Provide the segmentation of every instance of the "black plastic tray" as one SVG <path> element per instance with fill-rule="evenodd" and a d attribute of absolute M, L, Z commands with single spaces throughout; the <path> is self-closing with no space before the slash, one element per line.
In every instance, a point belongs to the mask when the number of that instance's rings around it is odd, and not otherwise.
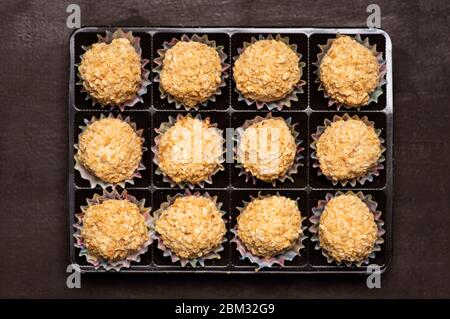
<path fill-rule="evenodd" d="M 329 192 L 334 194 L 338 190 L 360 190 L 367 194 L 371 194 L 378 203 L 385 225 L 384 244 L 371 263 L 379 266 L 383 273 L 389 265 L 392 257 L 393 146 L 392 47 L 390 38 L 383 30 L 354 28 L 200 28 L 176 28 L 122 27 L 141 38 L 142 56 L 152 61 L 164 41 L 170 41 L 173 37 L 180 38 L 182 34 L 208 34 L 209 38 L 224 46 L 228 64 L 232 62 L 232 57 L 237 55 L 237 48 L 254 36 L 271 34 L 289 36 L 291 42 L 295 42 L 305 64 L 303 79 L 307 81 L 304 92 L 289 110 L 273 111 L 274 115 L 293 118 L 297 122 L 304 149 L 302 161 L 304 165 L 294 177 L 294 182 L 287 181 L 274 187 L 265 183 L 245 183 L 244 176 L 238 176 L 238 170 L 234 164 L 226 164 L 226 169 L 213 177 L 213 183 L 202 190 L 218 196 L 227 212 L 227 228 L 233 227 L 238 213 L 236 207 L 260 191 L 264 194 L 280 194 L 298 200 L 302 214 L 307 217 L 303 224 L 310 227 L 311 208 Z M 329 109 L 322 92 L 318 92 L 313 71 L 319 44 L 325 44 L 328 38 L 334 37 L 336 33 L 358 35 L 369 38 L 371 44 L 377 43 L 377 51 L 382 51 L 387 62 L 387 85 L 383 86 L 383 93 L 378 102 L 362 108 L 361 111 L 342 109 L 339 113 L 335 107 Z M 363 115 L 376 122 L 376 128 L 382 128 L 382 136 L 385 140 L 386 154 L 385 169 L 371 182 L 353 187 L 336 187 L 323 177 L 319 177 L 310 157 L 311 135 L 325 118 L 344 113 Z M 255 265 L 246 260 L 241 260 L 234 244 L 227 242 L 219 260 L 207 261 L 205 267 L 182 266 L 171 262 L 169 257 L 163 257 L 162 252 L 151 245 L 147 253 L 142 256 L 141 262 L 132 264 L 130 268 L 119 270 L 124 273 L 267 273 L 289 274 L 334 273 L 366 273 L 366 267 L 347 267 L 343 265 L 329 264 L 310 240 L 311 234 L 306 230 L 305 247 L 293 261 L 286 262 L 284 267 L 275 266 L 255 272 Z M 96 35 L 117 29 L 109 27 L 85 27 L 75 31 L 70 38 L 69 126 L 69 165 L 68 190 L 70 209 L 70 260 L 84 272 L 106 272 L 102 269 L 96 270 L 82 257 L 78 257 L 79 249 L 75 248 L 73 238 L 75 215 L 94 193 L 103 193 L 101 188 L 91 189 L 74 168 L 74 145 L 77 141 L 83 119 L 96 115 L 113 113 L 118 114 L 118 110 L 92 108 L 91 101 L 85 101 L 85 94 L 80 92 L 81 87 L 76 84 L 76 64 L 80 62 L 79 56 L 83 53 L 82 48 L 98 41 Z M 144 153 L 143 161 L 147 168 L 132 187 L 127 187 L 128 192 L 140 199 L 145 197 L 153 212 L 170 195 L 185 191 L 165 184 L 160 176 L 154 174 L 155 165 L 152 161 L 153 155 L 150 149 L 155 136 L 154 129 L 170 115 L 189 113 L 183 109 L 176 110 L 174 106 L 159 98 L 158 83 L 152 83 L 144 97 L 144 102 L 127 109 L 124 113 L 145 130 L 145 141 L 148 151 Z M 268 113 L 267 109 L 257 110 L 255 106 L 246 106 L 244 102 L 238 102 L 230 67 L 226 86 L 217 101 L 195 113 L 210 117 L 222 129 L 241 126 L 245 120 Z M 151 69 L 155 64 L 148 64 L 146 68 Z"/>

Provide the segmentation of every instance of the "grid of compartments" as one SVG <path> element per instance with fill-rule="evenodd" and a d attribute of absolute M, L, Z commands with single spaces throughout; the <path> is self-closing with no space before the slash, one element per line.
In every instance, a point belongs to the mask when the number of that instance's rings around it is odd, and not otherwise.
<path fill-rule="evenodd" d="M 246 181 L 244 176 L 239 176 L 239 170 L 234 163 L 225 164 L 225 170 L 213 175 L 213 183 L 197 190 L 217 196 L 227 213 L 226 217 L 228 230 L 235 225 L 239 205 L 259 194 L 279 194 L 296 200 L 305 219 L 302 224 L 308 228 L 310 224 L 311 209 L 328 193 L 334 194 L 337 190 L 353 190 L 372 195 L 385 222 L 384 244 L 372 262 L 380 266 L 383 271 L 389 264 L 391 252 L 392 146 L 387 144 L 392 131 L 391 114 L 387 107 L 387 86 L 383 86 L 383 94 L 377 102 L 364 107 L 360 111 L 343 109 L 337 111 L 335 106 L 330 108 L 315 80 L 314 65 L 320 44 L 325 44 L 328 38 L 336 37 L 334 33 L 317 31 L 305 32 L 301 29 L 291 29 L 289 34 L 277 31 L 271 35 L 288 36 L 291 43 L 295 43 L 305 63 L 302 79 L 306 81 L 298 102 L 294 102 L 291 109 L 271 112 L 275 116 L 280 116 L 286 119 L 291 118 L 293 123 L 298 123 L 297 128 L 303 149 L 299 172 L 293 176 L 293 181 L 278 183 L 274 187 L 269 183 Z M 266 107 L 258 111 L 254 105 L 248 106 L 242 101 L 238 101 L 232 74 L 232 68 L 227 69 L 229 76 L 220 96 L 215 103 L 210 103 L 196 112 L 177 109 L 165 99 L 161 99 L 157 83 L 152 82 L 143 98 L 143 102 L 123 111 L 97 108 L 93 108 L 90 100 L 85 100 L 86 94 L 80 91 L 81 87 L 76 84 L 76 66 L 80 61 L 83 46 L 88 46 L 97 41 L 97 34 L 104 34 L 106 29 L 98 28 L 85 28 L 74 34 L 71 43 L 72 64 L 70 102 L 70 152 L 69 195 L 71 208 L 70 223 L 72 237 L 75 214 L 80 212 L 80 206 L 86 204 L 86 198 L 91 198 L 95 193 L 102 194 L 102 188 L 91 189 L 88 182 L 82 179 L 78 171 L 73 169 L 73 146 L 77 141 L 84 120 L 96 116 L 121 113 L 137 124 L 138 129 L 144 129 L 145 145 L 148 149 L 142 157 L 146 170 L 142 171 L 142 178 L 136 179 L 134 185 L 127 185 L 128 193 L 140 199 L 145 198 L 147 206 L 152 206 L 152 213 L 170 196 L 180 193 L 184 193 L 184 189 L 170 187 L 159 175 L 154 174 L 156 169 L 151 149 L 156 135 L 155 130 L 171 116 L 190 113 L 208 117 L 223 130 L 229 127 L 235 128 L 258 115 L 263 116 L 270 112 Z M 312 164 L 310 143 L 317 126 L 322 125 L 325 118 L 332 119 L 334 115 L 342 115 L 346 113 L 367 116 L 382 131 L 381 136 L 386 142 L 385 167 L 373 181 L 362 185 L 341 187 L 332 185 L 330 181 L 319 175 Z M 256 265 L 241 259 L 234 243 L 230 243 L 231 233 L 227 232 L 227 241 L 221 254 L 221 259 L 206 262 L 205 267 L 184 266 L 172 263 L 169 257 L 164 257 L 161 251 L 152 245 L 139 263 L 132 263 L 131 267 L 120 272 L 183 272 L 254 273 Z M 243 42 L 260 35 L 269 35 L 253 30 L 230 31 L 223 29 L 206 33 L 201 30 L 166 29 L 156 30 L 150 28 L 128 29 L 140 38 L 143 58 L 153 61 L 164 41 L 179 38 L 184 34 L 207 34 L 209 39 L 224 47 L 227 58 L 226 63 L 231 64 Z M 305 247 L 295 259 L 285 263 L 284 267 L 277 266 L 261 269 L 259 273 L 365 273 L 366 267 L 350 267 L 328 263 L 319 250 L 314 249 L 315 244 L 310 240 L 311 233 L 306 229 Z M 377 50 L 386 53 L 386 39 L 384 34 L 355 31 L 348 34 L 359 32 L 363 37 L 368 37 L 371 44 L 377 44 Z M 80 250 L 75 247 L 71 236 L 71 258 L 84 272 L 97 271 L 84 258 L 78 256 Z M 151 69 L 150 63 L 146 68 Z"/>

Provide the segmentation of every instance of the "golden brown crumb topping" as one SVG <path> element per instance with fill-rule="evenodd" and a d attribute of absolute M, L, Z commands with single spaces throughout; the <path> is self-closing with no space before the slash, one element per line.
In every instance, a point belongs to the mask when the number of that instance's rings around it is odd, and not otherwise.
<path fill-rule="evenodd" d="M 325 130 L 316 143 L 317 157 L 320 165 L 320 169 L 324 175 L 334 180 L 344 180 L 351 179 L 363 176 L 372 168 L 376 165 L 382 151 L 380 140 L 373 127 L 367 125 L 361 120 L 350 119 L 346 120 L 339 120 L 332 123 Z"/>
<path fill-rule="evenodd" d="M 226 232 L 225 224 L 221 213 L 212 199 L 202 196 L 187 196 L 177 198 L 168 208 L 164 210 L 159 218 L 155 221 L 156 230 L 161 236 L 164 245 L 170 249 L 179 257 L 183 259 L 191 259 L 203 256 L 211 252 L 220 245 Z"/>
<path fill-rule="evenodd" d="M 104 118 L 89 124 L 79 137 L 78 148 L 76 157 L 84 167 L 94 175 L 103 181 L 109 183 L 118 183 L 132 178 L 138 167 L 142 157 L 142 140 L 128 123 L 119 119 L 111 118 Z"/>
<path fill-rule="evenodd" d="M 233 70 L 234 78 L 236 82 L 237 89 L 247 98 L 257 101 L 264 102 L 270 102 L 280 100 L 293 91 L 294 87 L 299 81 L 301 76 L 301 72 L 299 66 L 299 57 L 288 45 L 281 41 L 277 40 L 259 40 L 246 48 L 236 61 Z"/>
<path fill-rule="evenodd" d="M 238 156 L 243 165 L 244 169 L 259 179 L 265 181 L 271 181 L 276 179 L 285 175 L 294 162 L 297 148 L 294 137 L 285 121 L 280 118 L 272 118 L 263 120 L 246 128 L 242 136 L 239 146 Z"/>
<path fill-rule="evenodd" d="M 320 218 L 319 227 L 319 237 L 321 247 L 326 250 L 331 257 L 338 262 L 346 261 L 349 262 L 361 262 L 372 252 L 377 236 L 377 226 L 373 215 L 365 204 L 357 196 L 345 194 L 331 199 L 327 204 Z"/>
<path fill-rule="evenodd" d="M 86 209 L 83 219 L 83 226 L 81 230 L 81 234 L 86 247 L 91 255 L 96 256 L 112 261 L 122 260 L 140 250 L 149 238 L 148 233 L 148 229 L 144 218 L 137 205 L 126 200 L 111 200 L 104 200 L 102 203 L 90 206 Z"/>
<path fill-rule="evenodd" d="M 209 119 L 201 120 L 187 116 L 178 119 L 176 123 L 162 135 L 158 147 L 158 155 L 159 167 L 163 173 L 169 177 L 174 183 L 187 182 L 193 184 L 197 184 L 207 179 L 220 167 L 223 153 L 223 138 L 220 133 L 220 131 L 211 125 Z"/>
<path fill-rule="evenodd" d="M 246 206 L 237 219 L 237 233 L 239 238 L 250 252 L 255 255 L 268 258 L 279 254 L 292 247 L 299 238 L 302 232 L 301 227 L 301 213 L 295 201 L 291 199 L 281 196 L 271 196 L 266 198 L 253 200 Z"/>
<path fill-rule="evenodd" d="M 334 40 L 330 48 L 323 58 L 320 67 L 320 79 L 327 93 L 333 100 L 351 107 L 359 107 L 368 103 L 370 94 L 374 91 L 379 82 L 379 65 L 375 56 L 370 50 L 348 36 L 342 36 Z"/>
<path fill-rule="evenodd" d="M 220 58 L 215 48 L 199 42 L 191 41 L 188 42 L 180 41 L 166 52 L 163 62 L 163 67 L 160 76 L 160 85 L 165 91 L 173 96 L 187 107 L 194 107 L 200 103 L 205 101 L 216 92 L 221 82 L 222 67 Z"/>
<path fill-rule="evenodd" d="M 128 39 L 114 39 L 110 44 L 102 43 L 97 43 L 92 45 L 91 49 L 84 53 L 78 69 L 85 88 L 101 105 L 117 105 L 122 104 L 134 98 L 139 89 L 141 81 L 141 61 L 140 57 Z"/>

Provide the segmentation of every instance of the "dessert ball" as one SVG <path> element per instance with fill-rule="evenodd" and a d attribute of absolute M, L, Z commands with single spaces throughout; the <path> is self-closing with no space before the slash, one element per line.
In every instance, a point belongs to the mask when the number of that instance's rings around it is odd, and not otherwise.
<path fill-rule="evenodd" d="M 142 146 L 143 142 L 131 125 L 122 120 L 114 118 L 104 118 L 90 123 L 79 136 L 78 149 L 76 156 L 78 160 L 89 172 L 97 177 L 101 180 L 108 183 L 119 183 L 128 179 L 132 179 L 139 166 L 142 156 Z"/>
<path fill-rule="evenodd" d="M 84 87 L 88 93 L 102 105 L 119 105 L 133 99 L 139 90 L 141 83 L 141 58 L 128 39 L 113 39 L 110 44 L 100 43 L 93 44 L 91 48 L 83 54 L 78 70 Z"/>
<path fill-rule="evenodd" d="M 223 155 L 223 138 L 219 130 L 212 125 L 209 119 L 202 120 L 188 116 L 178 118 L 175 124 L 164 133 L 163 133 L 157 146 L 157 152 L 158 164 L 161 171 L 175 183 L 179 183 L 184 182 L 192 184 L 198 184 L 206 180 L 218 170 L 222 168 L 221 164 Z"/>
<path fill-rule="evenodd" d="M 373 250 L 377 237 L 377 225 L 372 214 L 365 203 L 355 195 L 346 194 L 331 199 L 326 205 L 319 222 L 319 239 L 320 245 L 336 262 L 360 262 L 367 258 Z"/>
<path fill-rule="evenodd" d="M 122 260 L 140 250 L 149 238 L 148 231 L 144 216 L 140 213 L 139 206 L 126 200 L 104 200 L 102 203 L 90 206 L 85 210 L 81 232 L 82 237 L 89 254 L 111 261 L 117 261 Z"/>
<path fill-rule="evenodd" d="M 249 46 L 244 50 L 236 61 L 233 68 L 233 73 L 237 88 L 245 98 L 260 102 L 270 102 L 282 99 L 293 91 L 296 84 L 300 81 L 301 73 L 299 65 L 299 57 L 288 45 L 281 41 L 277 40 L 259 40 Z"/>
<path fill-rule="evenodd" d="M 245 170 L 257 178 L 266 182 L 270 182 L 285 175 L 293 164 L 295 159 L 297 148 L 294 136 L 283 118 L 269 118 L 253 124 L 246 128 L 241 137 L 238 150 L 238 158 Z"/>
<path fill-rule="evenodd" d="M 192 195 L 177 198 L 167 209 L 166 208 L 155 222 L 155 229 L 160 236 L 165 246 L 175 253 L 181 259 L 192 259 L 204 256 L 211 252 L 221 244 L 226 232 L 225 224 L 222 215 L 215 202 L 209 197 Z"/>
<path fill-rule="evenodd" d="M 242 241 L 245 246 L 253 255 L 268 258 L 280 254 L 293 247 L 300 236 L 302 232 L 301 227 L 301 213 L 295 201 L 291 199 L 281 196 L 272 196 L 261 199 L 255 199 L 248 204 L 237 218 L 237 236 Z"/>
<path fill-rule="evenodd" d="M 380 67 L 376 57 L 370 50 L 349 36 L 341 36 L 334 41 L 322 60 L 319 68 L 320 80 L 326 92 L 332 99 L 349 107 L 359 107 L 368 104 L 370 94 L 375 90 L 379 83 L 379 71 Z"/>
<path fill-rule="evenodd" d="M 316 155 L 320 165 L 320 169 L 324 175 L 335 181 L 339 181 L 348 180 L 364 176 L 376 165 L 382 153 L 381 142 L 373 127 L 369 126 L 361 120 L 357 119 L 350 119 L 346 120 L 339 120 L 332 123 L 325 130 L 316 143 Z"/>
<path fill-rule="evenodd" d="M 187 107 L 191 108 L 209 99 L 217 90 L 221 82 L 222 67 L 219 55 L 216 49 L 200 42 L 190 41 L 189 42 L 181 41 L 166 51 L 163 61 L 162 68 L 160 75 L 160 84 L 164 91 L 165 91 Z"/>

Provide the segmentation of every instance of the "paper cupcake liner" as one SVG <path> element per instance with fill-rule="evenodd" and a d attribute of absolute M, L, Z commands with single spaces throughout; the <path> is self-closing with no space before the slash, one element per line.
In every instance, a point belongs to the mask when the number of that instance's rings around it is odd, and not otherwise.
<path fill-rule="evenodd" d="M 129 195 L 125 189 L 120 193 L 114 189 L 110 192 L 103 190 L 103 195 L 96 194 L 91 198 L 86 198 L 87 205 L 80 207 L 82 212 L 75 215 L 77 221 L 72 225 L 76 230 L 73 236 L 76 240 L 75 247 L 80 248 L 79 257 L 85 257 L 88 263 L 92 264 L 96 269 L 103 268 L 107 270 L 113 270 L 118 271 L 122 268 L 129 268 L 132 262 L 140 262 L 140 256 L 145 253 L 146 253 L 153 240 L 153 231 L 150 226 L 153 222 L 153 219 L 150 214 L 151 207 L 147 208 L 145 206 L 146 199 L 138 200 L 133 196 Z M 103 258 L 96 256 L 90 254 L 85 244 L 80 230 L 83 228 L 83 220 L 86 209 L 91 206 L 100 204 L 105 200 L 110 200 L 108 199 L 127 200 L 135 204 L 139 207 L 141 214 L 144 216 L 146 224 L 148 228 L 148 239 L 139 251 L 127 257 L 126 259 L 117 261 L 109 261 Z"/>
<path fill-rule="evenodd" d="M 157 50 L 159 56 L 154 59 L 155 66 L 152 71 L 158 74 L 153 79 L 154 82 L 160 83 L 160 75 L 162 71 L 164 58 L 167 51 L 173 47 L 179 42 L 182 41 L 186 42 L 193 41 L 202 43 L 214 48 L 217 52 L 221 61 L 222 68 L 221 81 L 215 93 L 209 97 L 209 99 L 202 102 L 193 107 L 188 107 L 178 100 L 172 95 L 167 92 L 159 85 L 159 90 L 161 99 L 166 99 L 170 104 L 175 103 L 176 110 L 182 107 L 186 110 L 199 110 L 200 104 L 204 107 L 208 106 L 208 102 L 216 102 L 216 97 L 222 94 L 221 88 L 226 87 L 226 80 L 229 76 L 228 72 L 226 72 L 230 65 L 225 62 L 227 56 L 224 52 L 224 46 L 216 46 L 216 41 L 212 40 L 209 40 L 207 35 L 200 36 L 194 33 L 191 37 L 183 33 L 181 40 L 174 38 L 170 42 L 164 41 L 162 49 Z"/>
<path fill-rule="evenodd" d="M 263 268 L 269 268 L 274 265 L 278 265 L 284 267 L 285 261 L 291 261 L 297 256 L 301 257 L 300 250 L 304 248 L 303 242 L 307 237 L 305 234 L 306 226 L 303 225 L 303 221 L 307 218 L 303 216 L 301 218 L 301 229 L 302 231 L 299 237 L 293 246 L 282 253 L 272 257 L 268 258 L 253 255 L 245 246 L 245 244 L 239 239 L 238 234 L 237 224 L 229 231 L 234 235 L 231 242 L 236 244 L 236 248 L 241 255 L 240 259 L 243 260 L 248 259 L 252 263 L 257 264 L 256 272 Z M 251 199 L 250 202 L 256 199 L 262 199 L 273 195 L 263 195 L 262 196 L 260 192 L 257 197 L 250 196 Z M 249 203 L 249 202 L 243 200 L 243 207 L 237 207 L 240 215 L 242 212 Z M 281 195 L 277 192 L 277 196 Z M 303 214 L 305 212 L 300 212 Z"/>
<path fill-rule="evenodd" d="M 324 175 L 327 179 L 331 181 L 333 185 L 339 184 L 344 187 L 348 182 L 351 186 L 355 186 L 357 182 L 363 186 L 366 182 L 372 182 L 374 177 L 375 176 L 379 176 L 380 170 L 384 169 L 384 165 L 382 164 L 385 160 L 383 153 L 387 150 L 383 145 L 384 139 L 380 137 L 381 129 L 376 129 L 373 121 L 368 120 L 367 116 L 360 118 L 359 116 L 355 115 L 351 117 L 346 113 L 341 117 L 336 114 L 331 122 L 328 118 L 324 120 L 324 126 L 318 126 L 316 133 L 312 134 L 313 141 L 310 146 L 314 150 L 311 154 L 311 158 L 314 159 L 313 167 L 318 168 L 317 175 L 320 176 Z M 348 120 L 350 119 L 361 120 L 367 125 L 374 128 L 375 132 L 378 136 L 380 140 L 381 146 L 381 154 L 378 160 L 376 165 L 373 167 L 363 176 L 347 180 L 342 180 L 338 181 L 331 178 L 323 174 L 320 168 L 320 164 L 316 152 L 316 144 L 320 137 L 328 126 L 333 122 L 341 120 Z"/>
<path fill-rule="evenodd" d="M 160 235 L 156 230 L 155 226 L 155 222 L 159 219 L 161 214 L 171 205 L 175 202 L 176 199 L 181 197 L 188 196 L 203 196 L 209 198 L 213 200 L 223 217 L 225 216 L 226 212 L 221 209 L 223 203 L 217 201 L 217 196 L 210 196 L 206 191 L 203 195 L 199 192 L 192 193 L 187 189 L 183 194 L 179 193 L 174 196 L 167 196 L 167 201 L 161 204 L 160 208 L 153 213 L 153 217 L 151 226 L 152 232 L 152 236 L 153 240 L 157 241 L 157 248 L 162 251 L 164 257 L 170 257 L 172 263 L 180 262 L 182 267 L 184 267 L 188 264 L 195 268 L 198 265 L 205 267 L 205 260 L 220 259 L 221 257 L 219 253 L 224 250 L 223 242 L 226 242 L 226 234 L 219 245 L 209 253 L 197 258 L 189 259 L 183 259 L 179 257 L 169 248 L 165 246 L 163 241 Z M 225 224 L 227 222 L 224 218 Z"/>
<path fill-rule="evenodd" d="M 131 178 L 123 181 L 119 183 L 108 183 L 103 181 L 97 177 L 86 168 L 82 164 L 78 159 L 77 154 L 78 148 L 78 144 L 75 144 L 74 147 L 76 151 L 74 155 L 75 164 L 74 169 L 78 171 L 83 179 L 88 180 L 91 188 L 95 188 L 98 185 L 104 189 L 111 187 L 119 186 L 124 188 L 127 183 L 134 185 L 134 178 L 143 178 L 139 171 L 145 170 L 146 168 L 143 163 L 142 158 L 136 170 Z M 117 115 L 117 117 L 110 113 L 107 117 L 110 118 L 115 118 L 124 121 L 130 125 L 134 130 L 141 140 L 143 145 L 144 145 L 143 129 L 137 129 L 136 123 L 132 122 L 129 117 L 123 118 L 121 114 Z M 79 134 L 79 138 L 81 135 L 89 125 L 96 121 L 106 118 L 105 114 L 101 114 L 99 118 L 93 116 L 90 120 L 84 119 L 85 125 L 78 126 L 83 131 Z M 142 153 L 148 150 L 146 147 L 142 146 Z"/>
<path fill-rule="evenodd" d="M 317 54 L 317 62 L 312 63 L 317 69 L 312 73 L 316 74 L 316 78 L 315 83 L 319 83 L 318 91 L 323 91 L 325 97 L 328 101 L 328 107 L 336 106 L 338 111 L 342 107 L 349 109 L 355 109 L 360 110 L 360 108 L 373 102 L 377 103 L 379 98 L 383 93 L 382 86 L 387 83 L 385 77 L 387 72 L 386 65 L 386 60 L 383 59 L 383 53 L 376 50 L 376 45 L 370 45 L 368 37 L 366 39 L 362 40 L 359 34 L 352 38 L 371 51 L 374 56 L 376 56 L 379 65 L 379 69 L 378 84 L 374 91 L 370 95 L 367 104 L 356 107 L 348 106 L 344 104 L 338 102 L 332 99 L 327 93 L 325 89 L 320 80 L 320 65 L 324 56 L 325 56 L 335 39 L 344 35 L 338 34 L 336 38 L 329 39 L 325 45 L 319 45 L 320 50 L 321 52 Z"/>
<path fill-rule="evenodd" d="M 144 102 L 142 97 L 147 91 L 147 86 L 151 83 L 149 79 L 150 71 L 145 68 L 146 64 L 150 61 L 147 59 L 141 59 L 141 83 L 140 87 L 138 91 L 133 98 L 121 104 L 115 105 L 108 105 L 104 105 L 88 93 L 83 84 L 83 80 L 78 70 L 78 64 L 74 65 L 77 67 L 77 73 L 79 81 L 75 84 L 82 86 L 81 91 L 82 93 L 86 93 L 85 101 L 91 99 L 93 108 L 97 103 L 103 108 L 106 106 L 110 106 L 111 110 L 115 106 L 116 106 L 122 111 L 124 111 L 125 107 L 132 107 L 139 102 Z M 130 42 L 140 57 L 142 54 L 142 50 L 140 44 L 140 37 L 134 37 L 131 31 L 129 32 L 125 32 L 119 28 L 113 33 L 107 30 L 105 38 L 98 34 L 98 43 L 104 43 L 109 44 L 115 39 L 124 38 L 130 41 Z M 82 48 L 85 52 L 91 49 L 92 45 L 90 46 L 83 46 Z M 81 60 L 84 53 L 80 57 Z"/>
<path fill-rule="evenodd" d="M 299 134 L 295 129 L 298 123 L 291 124 L 292 118 L 290 117 L 286 120 L 281 117 L 272 116 L 272 113 L 268 113 L 265 117 L 257 116 L 251 120 L 246 120 L 242 126 L 236 129 L 235 133 L 233 137 L 236 146 L 233 148 L 235 156 L 235 160 L 237 161 L 236 167 L 240 169 L 239 176 L 244 175 L 245 177 L 245 181 L 248 182 L 251 178 L 254 185 L 259 179 L 252 175 L 251 172 L 247 172 L 244 167 L 239 158 L 239 147 L 241 140 L 243 134 L 246 129 L 252 125 L 260 122 L 267 119 L 277 119 L 279 118 L 286 122 L 295 140 L 297 149 L 296 154 L 294 161 L 292 165 L 289 169 L 286 174 L 272 181 L 265 181 L 261 180 L 259 181 L 270 183 L 275 186 L 277 181 L 283 183 L 287 180 L 293 181 L 293 175 L 298 173 L 298 168 L 304 165 L 299 162 L 304 157 L 302 153 L 305 149 L 300 145 L 304 142 L 298 138 Z"/>
<path fill-rule="evenodd" d="M 290 108 L 292 102 L 296 102 L 299 100 L 298 95 L 304 92 L 302 86 L 306 84 L 306 81 L 302 80 L 303 72 L 303 68 L 307 65 L 301 61 L 302 54 L 298 53 L 296 44 L 289 44 L 289 37 L 282 37 L 278 34 L 275 38 L 275 40 L 281 41 L 290 47 L 297 55 L 300 59 L 299 65 L 300 71 L 300 78 L 299 82 L 295 85 L 293 91 L 280 100 L 271 102 L 261 102 L 253 100 L 247 98 L 238 90 L 236 85 L 234 90 L 238 95 L 238 101 L 243 101 L 249 106 L 256 104 L 257 109 L 261 109 L 266 106 L 270 111 L 276 109 L 280 111 L 284 108 L 282 107 Z M 244 40 L 243 48 L 238 48 L 237 50 L 239 55 L 233 57 L 233 60 L 236 61 L 245 49 L 259 40 L 274 40 L 273 36 L 270 33 L 267 38 L 260 34 L 257 40 L 255 37 L 251 37 L 251 42 L 245 42 Z"/>
<path fill-rule="evenodd" d="M 219 164 L 214 172 L 205 180 L 197 184 L 194 184 L 186 182 L 176 183 L 159 168 L 159 145 L 162 135 L 169 129 L 179 120 L 184 117 L 182 114 L 178 114 L 176 119 L 171 116 L 168 117 L 168 122 L 162 122 L 159 128 L 154 128 L 157 135 L 154 139 L 154 146 L 151 147 L 151 149 L 154 154 L 153 161 L 156 165 L 155 175 L 163 175 L 163 182 L 170 184 L 170 187 L 178 186 L 180 188 L 185 188 L 186 186 L 192 189 L 199 185 L 200 189 L 205 187 L 205 183 L 209 184 L 213 184 L 212 177 L 218 172 L 224 170 L 223 161 L 224 163 L 225 159 L 223 155 L 226 151 L 224 147 L 222 155 L 219 160 Z M 225 144 L 225 139 L 223 137 L 223 130 L 218 129 L 217 122 L 211 125 L 222 137 L 222 146 L 224 142 Z M 197 119 L 202 120 L 201 114 L 197 114 L 194 118 Z M 192 117 L 192 114 L 187 114 L 186 117 Z"/>
<path fill-rule="evenodd" d="M 381 245 L 385 240 L 381 237 L 385 234 L 385 230 L 383 229 L 384 223 L 381 219 L 382 213 L 377 210 L 378 203 L 374 201 L 371 195 L 364 195 L 361 191 L 355 194 L 354 192 L 348 191 L 345 193 L 341 191 L 337 191 L 334 195 L 327 193 L 324 200 L 319 200 L 316 207 L 312 208 L 313 215 L 309 219 L 312 224 L 309 228 L 309 230 L 312 234 L 311 241 L 315 243 L 315 250 L 321 250 L 323 256 L 326 257 L 328 263 L 336 263 L 339 265 L 344 264 L 348 267 L 355 265 L 358 267 L 368 264 L 370 259 L 374 259 L 377 251 L 381 251 Z M 371 253 L 369 254 L 367 258 L 360 262 L 337 262 L 329 255 L 327 251 L 320 246 L 319 233 L 319 226 L 320 218 L 328 202 L 335 197 L 341 196 L 345 194 L 355 195 L 366 204 L 370 211 L 374 215 L 374 219 L 377 225 L 378 232 L 377 233 L 377 238 Z"/>

